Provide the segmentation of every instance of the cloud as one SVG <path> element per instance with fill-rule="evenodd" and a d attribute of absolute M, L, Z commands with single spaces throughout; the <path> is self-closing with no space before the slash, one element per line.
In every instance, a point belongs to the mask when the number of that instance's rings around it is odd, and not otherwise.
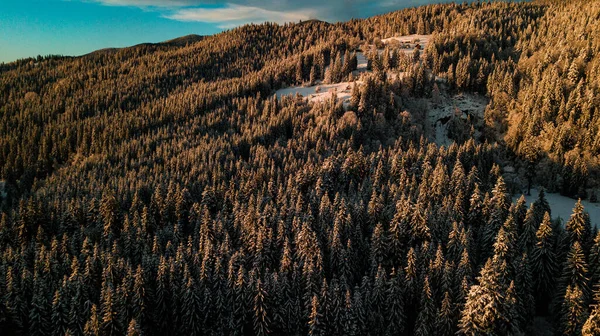
<path fill-rule="evenodd" d="M 192 0 L 91 0 L 91 2 L 95 2 L 100 3 L 104 5 L 111 6 L 125 6 L 145 8 L 151 7 L 160 8 L 174 8 L 191 6 L 195 6 L 199 5 L 203 3 L 202 1 Z"/>
<path fill-rule="evenodd" d="M 189 8 L 177 9 L 174 13 L 164 16 L 170 19 L 187 22 L 199 22 L 216 23 L 221 28 L 229 28 L 248 23 L 275 22 L 279 23 L 294 22 L 315 18 L 315 12 L 310 10 L 276 11 L 255 7 L 232 4 L 228 4 L 224 7 L 220 8 Z"/>
<path fill-rule="evenodd" d="M 179 21 L 194 22 L 206 22 L 213 23 L 222 28 L 229 28 L 250 22 L 257 23 L 268 21 L 280 23 L 311 19 L 319 19 L 332 22 L 348 20 L 352 18 L 366 17 L 388 11 L 421 4 L 434 2 L 432 0 L 79 0 L 83 1 L 91 1 L 111 6 L 131 6 L 159 12 L 163 17 Z"/>

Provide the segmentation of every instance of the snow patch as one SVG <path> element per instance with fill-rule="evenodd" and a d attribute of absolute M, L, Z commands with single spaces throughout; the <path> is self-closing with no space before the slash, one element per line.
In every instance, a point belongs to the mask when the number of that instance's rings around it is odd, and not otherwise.
<path fill-rule="evenodd" d="M 386 38 L 381 40 L 384 44 L 389 45 L 396 45 L 406 54 L 412 54 L 417 48 L 421 50 L 426 49 L 430 39 L 431 35 L 421 35 L 415 34 L 409 35 Z"/>
<path fill-rule="evenodd" d="M 428 112 L 428 122 L 432 129 L 433 141 L 437 144 L 447 146 L 454 141 L 448 137 L 447 131 L 448 121 L 455 116 L 465 119 L 469 117 L 483 120 L 485 109 L 488 103 L 487 98 L 478 94 L 466 93 L 459 94 L 449 97 L 442 93 L 439 102 L 433 103 Z"/>
<path fill-rule="evenodd" d="M 367 71 L 368 60 L 363 52 L 358 52 L 356 53 L 357 59 L 357 71 L 361 72 L 363 71 Z"/>
<path fill-rule="evenodd" d="M 570 218 L 572 211 L 578 201 L 558 194 L 545 192 L 545 197 L 550 206 L 553 218 L 560 217 L 563 221 L 566 224 Z M 590 216 L 591 223 L 593 226 L 600 227 L 600 204 L 596 203 L 591 203 L 587 201 L 582 201 L 582 205 L 584 206 L 584 210 L 588 212 Z M 531 196 L 524 195 L 529 207 L 532 203 L 537 200 L 540 190 L 531 188 Z M 521 195 L 513 195 L 513 202 L 516 202 Z"/>
<path fill-rule="evenodd" d="M 334 93 L 337 94 L 337 98 L 342 101 L 345 105 L 349 104 L 352 93 L 353 86 L 361 84 L 360 80 L 355 82 L 345 82 L 334 84 L 322 84 L 304 87 L 292 87 L 278 90 L 276 93 L 278 99 L 284 96 L 294 96 L 297 94 L 305 98 L 310 102 L 323 102 L 331 99 Z"/>
<path fill-rule="evenodd" d="M 341 100 L 345 106 L 349 105 L 353 85 L 359 85 L 363 82 L 359 80 L 353 82 L 343 82 L 335 84 L 320 84 L 309 86 L 298 86 L 281 89 L 276 91 L 277 97 L 300 95 L 310 102 L 324 102 L 331 98 L 334 92 L 337 94 L 338 100 Z M 418 35 L 414 34 L 404 36 L 392 37 L 381 40 L 383 43 L 398 46 L 400 50 L 406 53 L 412 53 L 416 49 L 418 44 L 420 49 L 425 49 L 429 41 L 430 35 Z M 363 51 L 356 51 L 357 61 L 357 69 L 352 73 L 358 77 L 362 73 L 367 72 L 368 61 Z M 402 78 L 402 73 L 392 72 L 388 72 L 388 77 L 392 80 Z M 379 53 L 384 52 L 380 48 Z"/>

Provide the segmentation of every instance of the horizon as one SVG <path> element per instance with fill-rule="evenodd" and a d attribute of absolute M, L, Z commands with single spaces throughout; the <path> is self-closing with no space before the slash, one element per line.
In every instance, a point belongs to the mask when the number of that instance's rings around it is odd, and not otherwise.
<path fill-rule="evenodd" d="M 251 23 L 273 22 L 281 24 L 315 19 L 330 22 L 346 21 L 355 18 L 364 18 L 406 8 L 435 3 L 443 3 L 449 1 L 409 0 L 387 0 L 370 2 L 365 0 L 343 0 L 324 3 L 314 0 L 303 1 L 302 5 L 291 1 L 221 0 L 119 0 L 25 0 L 16 2 L 0 4 L 0 63 L 10 63 L 18 60 L 50 55 L 73 56 L 82 56 L 101 49 L 129 47 L 144 43 L 159 43 L 189 35 L 211 36 L 236 27 Z"/>

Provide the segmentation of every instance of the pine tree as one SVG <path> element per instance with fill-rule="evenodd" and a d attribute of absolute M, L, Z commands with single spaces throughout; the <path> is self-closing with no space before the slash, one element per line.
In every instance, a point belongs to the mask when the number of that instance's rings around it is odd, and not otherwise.
<path fill-rule="evenodd" d="M 518 262 L 515 278 L 515 284 L 516 288 L 518 312 L 517 317 L 523 330 L 529 330 L 535 315 L 535 307 L 536 309 L 533 287 L 533 275 L 531 271 L 528 254 L 524 253 Z"/>
<path fill-rule="evenodd" d="M 382 266 L 380 265 L 377 271 L 369 299 L 369 309 L 368 313 L 369 319 L 369 330 L 376 334 L 382 334 L 386 324 L 385 321 L 384 310 L 386 299 L 386 287 L 387 283 L 386 274 Z"/>
<path fill-rule="evenodd" d="M 148 323 L 148 298 L 146 292 L 146 284 L 144 279 L 144 275 L 141 266 L 139 264 L 134 277 L 133 291 L 131 299 L 132 315 L 135 320 L 137 327 L 141 330 L 146 330 Z"/>
<path fill-rule="evenodd" d="M 311 310 L 308 323 L 309 329 L 308 333 L 310 336 L 325 335 L 325 327 L 323 319 L 323 315 L 321 310 L 319 301 L 318 296 L 314 295 L 311 301 Z"/>
<path fill-rule="evenodd" d="M 51 315 L 53 335 L 60 336 L 64 335 L 68 328 L 68 309 L 65 301 L 64 294 L 61 287 L 60 289 L 56 290 L 53 300 L 52 305 L 52 315 Z"/>
<path fill-rule="evenodd" d="M 584 212 L 584 208 L 579 199 L 574 208 L 571 216 L 565 227 L 570 237 L 571 242 L 577 241 L 581 246 L 587 246 L 589 236 L 591 232 L 591 226 L 589 220 L 589 215 Z"/>
<path fill-rule="evenodd" d="M 270 319 L 268 315 L 267 300 L 267 292 L 264 287 L 260 279 L 257 279 L 256 288 L 255 290 L 256 292 L 254 299 L 254 328 L 255 334 L 261 336 L 270 334 Z"/>
<path fill-rule="evenodd" d="M 589 266 L 590 284 L 594 285 L 600 283 L 600 231 L 595 237 L 592 245 L 590 249 L 588 260 Z"/>
<path fill-rule="evenodd" d="M 100 203 L 100 215 L 102 216 L 103 228 L 103 237 L 108 240 L 106 241 L 110 244 L 114 235 L 115 235 L 118 229 L 117 227 L 118 221 L 118 204 L 114 194 L 108 191 L 105 191 L 102 196 Z"/>
<path fill-rule="evenodd" d="M 600 287 L 596 286 L 594 293 L 594 302 L 591 306 L 591 311 L 589 316 L 582 329 L 582 336 L 589 336 L 600 335 Z"/>
<path fill-rule="evenodd" d="M 386 299 L 387 299 L 386 310 L 386 315 L 388 318 L 388 323 L 385 332 L 386 335 L 396 335 L 403 334 L 404 330 L 406 317 L 404 311 L 404 299 L 403 295 L 404 289 L 402 286 L 403 282 L 403 273 L 393 271 L 388 284 Z"/>
<path fill-rule="evenodd" d="M 375 227 L 372 235 L 371 242 L 370 262 L 373 273 L 376 271 L 379 265 L 383 264 L 383 262 L 387 261 L 386 255 L 388 251 L 387 241 L 382 223 L 378 223 Z"/>
<path fill-rule="evenodd" d="M 103 291 L 101 299 L 101 315 L 100 330 L 103 335 L 119 335 L 121 331 L 117 307 L 117 304 L 113 289 L 112 289 L 111 285 L 104 285 Z"/>
<path fill-rule="evenodd" d="M 100 321 L 99 321 L 97 308 L 95 304 L 93 304 L 90 311 L 90 316 L 84 327 L 84 335 L 87 336 L 97 336 L 101 335 L 100 326 Z"/>
<path fill-rule="evenodd" d="M 541 221 L 537 221 L 535 213 L 536 204 L 532 204 L 532 206 L 528 209 L 524 218 L 522 231 L 519 237 L 519 244 L 520 250 L 527 253 L 531 253 L 536 243 L 536 234 L 538 229 Z"/>
<path fill-rule="evenodd" d="M 568 285 L 566 291 L 562 305 L 560 321 L 562 332 L 565 335 L 579 335 L 587 317 L 587 308 L 586 310 L 584 295 L 582 291 L 577 285 L 574 286 Z"/>
<path fill-rule="evenodd" d="M 491 204 L 491 209 L 488 222 L 481 232 L 482 234 L 481 240 L 482 244 L 481 249 L 482 258 L 488 258 L 493 252 L 492 246 L 494 242 L 499 230 L 506 220 L 510 204 L 507 193 L 506 186 L 502 177 L 500 177 L 497 182 L 492 192 L 493 196 L 490 200 Z"/>
<path fill-rule="evenodd" d="M 536 234 L 537 242 L 535 247 L 532 252 L 531 261 L 532 274 L 534 274 L 533 283 L 538 314 L 544 315 L 548 313 L 548 306 L 555 288 L 556 279 L 558 272 L 558 261 L 555 249 L 555 238 L 553 234 L 553 226 L 550 221 L 550 217 L 547 212 Z"/>
<path fill-rule="evenodd" d="M 441 306 L 437 312 L 435 323 L 435 333 L 438 335 L 447 336 L 454 335 L 456 327 L 458 321 L 455 321 L 455 316 L 454 309 L 450 293 L 447 291 L 445 291 Z"/>
<path fill-rule="evenodd" d="M 350 101 L 351 106 L 356 110 L 359 106 L 359 104 L 361 101 L 361 91 L 360 91 L 357 83 L 355 81 L 352 85 L 352 91 Z"/>
<path fill-rule="evenodd" d="M 562 289 L 567 288 L 569 285 L 574 291 L 576 286 L 577 290 L 581 292 L 583 301 L 589 297 L 588 272 L 588 266 L 585 260 L 585 256 L 581 247 L 578 241 L 575 241 L 572 246 L 568 254 L 566 263 L 563 268 L 563 272 L 561 280 Z"/>
<path fill-rule="evenodd" d="M 429 283 L 428 277 L 426 275 L 423 286 L 423 291 L 421 297 L 421 303 L 417 320 L 416 326 L 415 335 L 433 335 L 434 331 L 436 316 L 436 312 L 431 290 Z"/>
<path fill-rule="evenodd" d="M 534 209 L 535 220 L 539 223 L 541 223 L 546 212 L 552 217 L 551 209 L 549 204 L 545 196 L 545 189 L 541 188 L 539 192 L 538 197 L 534 203 L 533 202 L 532 206 Z"/>
<path fill-rule="evenodd" d="M 129 324 L 126 335 L 129 336 L 142 336 L 143 334 L 135 319 L 132 319 Z"/>
<path fill-rule="evenodd" d="M 303 72 L 304 59 L 302 55 L 298 60 L 296 67 L 296 73 L 295 75 L 296 83 L 301 84 L 304 80 L 304 70 Z"/>
<path fill-rule="evenodd" d="M 514 334 L 520 332 L 518 327 L 517 316 L 516 294 L 513 281 L 507 284 L 505 283 L 506 279 L 500 279 L 501 269 L 501 263 L 493 262 L 490 258 L 482 270 L 478 279 L 478 284 L 470 287 L 466 302 L 462 310 L 459 325 L 459 333 L 465 335 L 495 335 Z"/>
<path fill-rule="evenodd" d="M 194 282 L 194 278 L 187 274 L 184 287 L 182 291 L 181 304 L 181 310 L 179 314 L 181 318 L 180 325 L 185 334 L 190 335 L 201 335 L 203 326 L 203 317 L 201 313 L 203 304 L 202 300 L 198 292 L 198 289 Z"/>
<path fill-rule="evenodd" d="M 168 333 L 171 327 L 171 311 L 176 308 L 171 306 L 171 302 L 173 294 L 171 290 L 168 278 L 169 269 L 165 259 L 161 258 L 158 267 L 156 278 L 156 286 L 153 299 L 153 313 L 152 317 L 155 322 L 154 327 L 157 329 L 159 333 L 166 334 Z"/>
<path fill-rule="evenodd" d="M 533 139 L 533 137 L 529 137 L 520 145 L 520 153 L 526 164 L 525 176 L 527 180 L 527 195 L 531 195 L 531 189 L 533 180 L 536 176 L 536 167 L 538 162 L 541 158 L 541 152 L 537 144 Z"/>
<path fill-rule="evenodd" d="M 35 273 L 34 278 L 34 291 L 29 312 L 29 335 L 38 335 L 42 336 L 46 335 L 50 335 L 51 321 L 51 305 L 46 296 L 48 295 L 46 287 L 46 281 Z"/>
<path fill-rule="evenodd" d="M 86 317 L 81 311 L 86 301 L 84 297 L 83 287 L 79 278 L 76 263 L 77 258 L 74 258 L 74 266 L 72 266 L 73 272 L 69 280 L 71 282 L 70 287 L 71 299 L 69 305 L 69 328 L 74 335 L 81 335 L 83 331 L 86 321 Z"/>
<path fill-rule="evenodd" d="M 355 335 L 365 335 L 367 328 L 367 315 L 361 290 L 359 287 L 355 287 L 354 292 L 352 299 L 352 304 L 351 317 L 354 322 L 355 326 Z"/>
<path fill-rule="evenodd" d="M 311 68 L 310 74 L 309 77 L 309 85 L 315 85 L 315 84 L 318 79 L 318 73 L 316 67 L 316 65 L 313 65 Z"/>

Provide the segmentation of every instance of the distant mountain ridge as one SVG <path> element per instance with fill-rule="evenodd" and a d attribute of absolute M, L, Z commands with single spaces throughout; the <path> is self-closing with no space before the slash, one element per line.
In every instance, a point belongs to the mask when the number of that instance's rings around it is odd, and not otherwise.
<path fill-rule="evenodd" d="M 153 43 L 147 42 L 138 44 L 131 46 L 119 48 L 105 48 L 93 51 L 89 53 L 82 55 L 82 57 L 85 56 L 99 54 L 111 53 L 126 49 L 146 48 L 167 47 L 183 47 L 203 40 L 207 36 L 192 34 L 183 36 L 162 42 Z"/>

